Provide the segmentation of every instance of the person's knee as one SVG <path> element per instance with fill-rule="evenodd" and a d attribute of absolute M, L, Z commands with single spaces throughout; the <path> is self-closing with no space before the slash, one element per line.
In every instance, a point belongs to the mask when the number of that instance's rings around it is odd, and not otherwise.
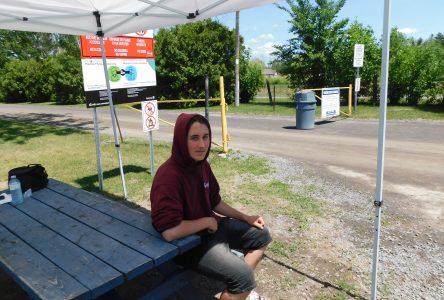
<path fill-rule="evenodd" d="M 261 230 L 261 234 L 260 239 L 262 241 L 263 247 L 260 247 L 265 249 L 271 242 L 272 240 L 272 238 L 270 230 L 266 227 L 265 228 Z"/>
<path fill-rule="evenodd" d="M 255 276 L 253 269 L 246 264 L 244 264 L 242 268 L 238 268 L 236 273 L 227 283 L 227 289 L 230 293 L 237 294 L 243 293 L 249 291 L 250 291 L 256 287 L 256 283 Z"/>

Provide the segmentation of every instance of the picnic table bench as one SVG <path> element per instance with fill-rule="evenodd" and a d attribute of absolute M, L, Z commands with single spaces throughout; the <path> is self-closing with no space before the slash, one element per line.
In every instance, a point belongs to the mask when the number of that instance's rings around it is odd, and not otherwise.
<path fill-rule="evenodd" d="M 172 242 L 166 242 L 152 226 L 150 214 L 136 210 L 100 195 L 88 192 L 53 179 L 50 179 L 47 187 L 34 193 L 21 204 L 16 206 L 9 204 L 0 205 L 0 267 L 4 269 L 32 299 L 93 299 L 108 293 L 126 282 L 139 276 L 150 270 L 169 263 L 176 256 L 200 244 L 200 238 L 194 235 Z M 185 279 L 175 273 L 162 285 L 148 292 L 144 297 L 148 299 L 159 299 L 171 293 Z"/>

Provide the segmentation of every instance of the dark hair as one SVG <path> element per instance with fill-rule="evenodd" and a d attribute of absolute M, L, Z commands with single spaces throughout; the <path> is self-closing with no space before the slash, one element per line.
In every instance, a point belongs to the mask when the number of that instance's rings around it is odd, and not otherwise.
<path fill-rule="evenodd" d="M 203 116 L 199 114 L 197 114 L 191 118 L 188 124 L 187 131 L 187 135 L 189 131 L 189 130 L 192 125 L 193 124 L 197 122 L 198 123 L 206 125 L 209 131 L 210 137 L 211 140 L 211 127 L 207 119 Z"/>

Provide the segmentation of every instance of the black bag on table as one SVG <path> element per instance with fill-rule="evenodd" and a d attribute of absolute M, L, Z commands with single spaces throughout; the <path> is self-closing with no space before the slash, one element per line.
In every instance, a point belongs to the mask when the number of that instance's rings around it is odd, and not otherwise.
<path fill-rule="evenodd" d="M 26 166 L 19 167 L 12 169 L 8 172 L 8 182 L 14 174 L 21 184 L 21 188 L 23 193 L 27 191 L 27 190 L 31 188 L 32 192 L 39 190 L 46 187 L 48 182 L 48 176 L 45 169 L 42 165 L 38 164 L 30 164 Z"/>

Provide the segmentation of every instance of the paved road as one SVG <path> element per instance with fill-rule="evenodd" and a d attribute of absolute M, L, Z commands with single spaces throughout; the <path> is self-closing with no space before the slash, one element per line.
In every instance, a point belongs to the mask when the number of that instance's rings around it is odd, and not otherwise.
<path fill-rule="evenodd" d="M 228 126 L 230 138 L 229 148 L 257 152 L 285 157 L 303 163 L 306 167 L 322 176 L 338 178 L 346 181 L 351 185 L 373 192 L 375 187 L 378 135 L 378 121 L 361 121 L 350 119 L 337 120 L 333 122 L 317 122 L 313 130 L 295 130 L 295 117 L 237 116 L 228 113 Z M 387 123 L 384 169 L 384 201 L 395 203 L 399 209 L 406 209 L 427 217 L 426 219 L 440 227 L 444 227 L 444 122 L 420 121 L 393 121 Z M 6 105 L 0 103 L 0 117 L 86 129 L 93 129 L 92 110 L 54 106 Z M 123 136 L 148 136 L 141 129 L 141 115 L 138 111 L 118 109 L 117 114 Z M 103 132 L 112 133 L 108 108 L 100 108 L 99 112 L 100 128 Z M 171 141 L 173 130 L 171 126 L 161 123 L 159 131 L 154 132 L 154 139 Z M 221 126 L 220 115 L 211 113 L 210 118 L 216 142 L 221 143 Z M 178 114 L 161 110 L 159 117 L 173 123 Z"/>

